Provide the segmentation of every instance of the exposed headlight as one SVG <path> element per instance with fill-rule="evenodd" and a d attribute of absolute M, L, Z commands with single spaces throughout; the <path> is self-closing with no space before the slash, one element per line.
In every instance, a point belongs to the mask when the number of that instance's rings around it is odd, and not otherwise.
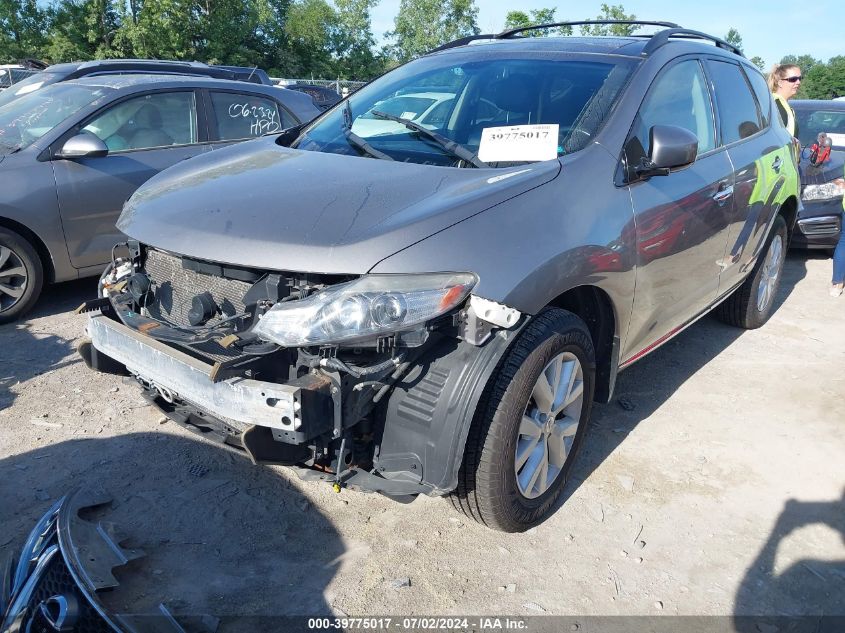
<path fill-rule="evenodd" d="M 286 347 L 296 347 L 339 343 L 385 335 L 410 329 L 429 321 L 452 310 L 463 302 L 477 282 L 477 277 L 470 273 L 438 273 L 415 275 L 371 275 L 346 283 L 333 286 L 301 300 L 275 304 L 259 321 L 253 330 L 259 337 Z"/>
<path fill-rule="evenodd" d="M 828 183 L 821 184 L 807 185 L 804 189 L 802 196 L 802 200 L 806 201 L 825 200 L 829 199 L 842 198 L 843 194 L 843 190 L 836 180 Z"/>

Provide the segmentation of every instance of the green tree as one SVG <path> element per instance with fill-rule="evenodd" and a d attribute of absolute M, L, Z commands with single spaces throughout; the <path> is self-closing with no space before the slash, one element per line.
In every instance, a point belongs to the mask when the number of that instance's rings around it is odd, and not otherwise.
<path fill-rule="evenodd" d="M 337 15 L 333 7 L 324 0 L 300 0 L 290 6 L 285 25 L 285 30 L 294 58 L 288 67 L 293 75 L 307 77 L 332 77 L 335 73 L 335 64 L 331 54 L 333 33 L 337 30 Z"/>
<path fill-rule="evenodd" d="M 379 0 L 335 0 L 337 11 L 336 29 L 333 47 L 333 52 L 338 61 L 338 76 L 350 79 L 370 79 L 383 71 L 384 63 L 382 57 L 374 53 L 375 40 L 372 31 L 370 11 L 378 4 Z"/>
<path fill-rule="evenodd" d="M 740 50 L 744 49 L 743 48 L 743 41 L 739 31 L 734 28 L 730 28 L 727 34 L 725 35 L 724 40 L 728 43 Z"/>
<path fill-rule="evenodd" d="M 766 72 L 764 60 L 758 56 L 753 56 L 749 61 L 753 64 L 762 72 Z"/>
<path fill-rule="evenodd" d="M 395 29 L 386 35 L 396 40 L 390 51 L 401 62 L 407 61 L 452 40 L 469 35 L 478 34 L 477 18 L 478 10 L 473 0 L 401 0 L 399 12 L 394 21 Z"/>
<path fill-rule="evenodd" d="M 837 56 L 829 60 L 827 64 L 816 64 L 806 71 L 802 68 L 802 74 L 806 78 L 806 82 L 802 82 L 800 96 L 812 99 L 829 99 L 840 96 L 845 96 L 845 56 Z"/>
<path fill-rule="evenodd" d="M 581 33 L 585 35 L 599 36 L 604 35 L 627 36 L 632 34 L 637 30 L 637 25 L 621 24 L 613 24 L 609 25 L 585 25 L 580 27 Z M 626 14 L 623 5 L 610 5 L 602 3 L 601 8 L 601 14 L 593 19 L 600 20 L 637 20 L 634 14 Z"/>
<path fill-rule="evenodd" d="M 246 66 L 261 66 L 267 61 L 263 53 L 265 45 L 261 27 L 271 20 L 271 8 L 265 0 L 205 0 L 196 4 L 192 13 L 192 48 L 199 58 L 211 63 L 223 63 Z"/>
<path fill-rule="evenodd" d="M 47 41 L 45 37 L 45 32 L 48 25 L 49 15 L 47 11 L 40 8 L 35 0 L 0 0 L 0 63 L 14 61 L 27 57 L 38 57 L 43 55 Z"/>
<path fill-rule="evenodd" d="M 121 25 L 116 36 L 115 47 L 140 58 L 153 58 L 183 60 L 197 59 L 197 50 L 195 40 L 201 39 L 198 33 L 199 14 L 202 8 L 198 4 L 196 8 L 190 0 L 139 0 L 131 4 L 128 13 L 125 9 L 120 13 Z"/>
<path fill-rule="evenodd" d="M 510 11 L 506 16 L 505 25 L 505 29 L 519 28 L 542 24 L 554 23 L 556 20 L 555 16 L 556 8 L 543 8 L 531 11 L 531 17 L 523 11 Z M 547 29 L 528 31 L 520 35 L 531 37 L 545 37 L 557 34 L 562 35 L 572 35 L 572 27 L 563 26 L 556 29 Z"/>

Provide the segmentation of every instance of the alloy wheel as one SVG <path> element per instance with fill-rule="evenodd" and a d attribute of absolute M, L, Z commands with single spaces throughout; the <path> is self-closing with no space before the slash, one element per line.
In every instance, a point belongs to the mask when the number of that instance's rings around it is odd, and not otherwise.
<path fill-rule="evenodd" d="M 0 245 L 0 312 L 10 309 L 21 299 L 27 287 L 28 277 L 24 263 L 19 255 L 8 247 Z"/>
<path fill-rule="evenodd" d="M 777 283 L 781 270 L 782 261 L 784 254 L 782 235 L 776 234 L 773 239 L 769 247 L 761 272 L 760 282 L 758 286 L 757 299 L 757 311 L 764 312 L 773 298 Z"/>
<path fill-rule="evenodd" d="M 583 369 L 577 357 L 568 351 L 554 357 L 546 366 L 536 381 L 521 421 L 516 444 L 514 468 L 518 487 L 523 496 L 530 499 L 539 497 L 551 487 L 560 475 L 569 456 L 578 430 L 583 404 Z"/>

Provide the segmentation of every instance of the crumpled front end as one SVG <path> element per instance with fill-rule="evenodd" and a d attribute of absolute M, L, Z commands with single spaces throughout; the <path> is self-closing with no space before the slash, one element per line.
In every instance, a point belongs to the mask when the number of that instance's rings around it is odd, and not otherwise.
<path fill-rule="evenodd" d="M 115 261 L 100 280 L 100 297 L 81 308 L 91 313 L 81 354 L 92 369 L 133 376 L 149 399 L 172 419 L 190 429 L 247 452 L 254 462 L 295 466 L 303 476 L 393 495 L 445 492 L 453 487 L 465 429 L 454 420 L 472 417 L 453 403 L 462 393 L 471 408 L 474 396 L 521 322 L 521 314 L 469 296 L 477 278 L 469 273 L 437 273 L 417 275 L 327 275 L 254 269 L 207 262 L 129 242 L 130 257 Z M 413 430 L 395 433 L 410 420 Z M 494 342 L 494 332 L 504 333 Z"/>

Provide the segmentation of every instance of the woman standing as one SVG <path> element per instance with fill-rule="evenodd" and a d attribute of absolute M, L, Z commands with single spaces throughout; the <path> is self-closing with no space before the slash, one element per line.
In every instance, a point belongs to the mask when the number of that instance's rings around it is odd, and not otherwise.
<path fill-rule="evenodd" d="M 798 126 L 794 112 L 786 101 L 795 96 L 800 86 L 802 78 L 800 67 L 789 64 L 775 65 L 769 75 L 768 82 L 784 125 L 793 137 L 798 137 Z"/>

